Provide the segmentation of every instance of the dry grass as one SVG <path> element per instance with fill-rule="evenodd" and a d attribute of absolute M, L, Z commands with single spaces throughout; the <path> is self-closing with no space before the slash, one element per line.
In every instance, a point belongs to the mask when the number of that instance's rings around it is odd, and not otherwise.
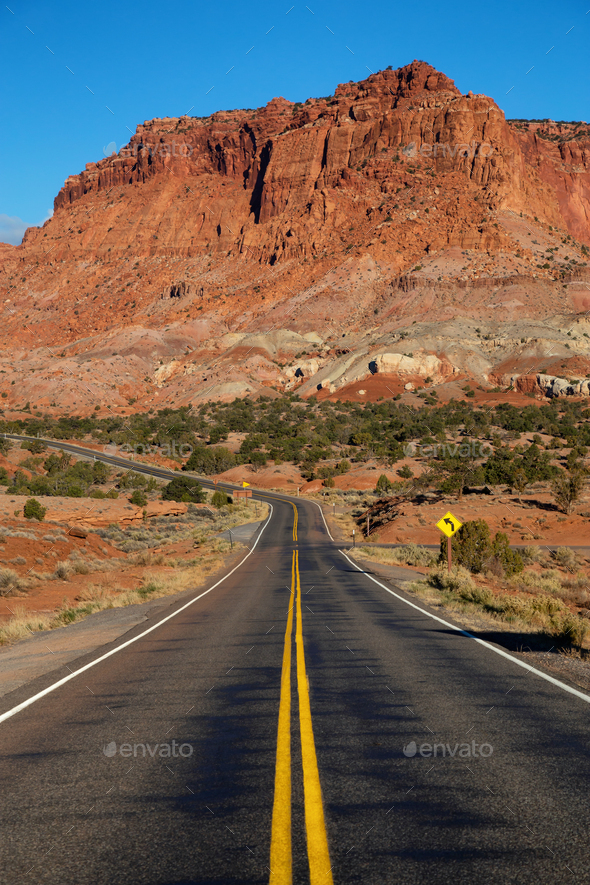
<path fill-rule="evenodd" d="M 228 553 L 243 549 L 243 545 L 234 542 L 232 551 L 230 542 L 214 536 L 223 531 L 257 519 L 265 519 L 269 511 L 268 505 L 259 503 L 257 516 L 253 506 L 241 503 L 214 512 L 203 518 L 201 509 L 190 512 L 183 518 L 165 518 L 156 525 L 124 532 L 117 526 L 112 526 L 102 533 L 119 546 L 128 548 L 135 543 L 142 548 L 127 559 L 115 558 L 108 560 L 84 560 L 77 552 L 68 560 L 57 562 L 53 574 L 44 574 L 32 571 L 31 578 L 39 580 L 68 580 L 74 574 L 120 570 L 129 564 L 151 568 L 137 588 L 123 589 L 103 584 L 91 585 L 82 590 L 75 606 L 66 602 L 53 614 L 30 613 L 22 606 L 14 608 L 14 616 L 0 627 L 0 645 L 17 641 L 39 631 L 54 629 L 80 620 L 97 611 L 142 603 L 149 599 L 169 596 L 200 587 L 222 565 Z M 197 533 L 202 543 L 191 558 L 171 558 L 162 553 L 152 553 L 147 546 L 155 546 L 194 538 Z M 24 589 L 28 584 L 11 569 L 0 569 L 0 596 Z"/>
<path fill-rule="evenodd" d="M 412 543 L 394 548 L 386 548 L 363 546 L 359 548 L 359 554 L 364 558 L 373 561 L 388 564 L 403 564 L 415 566 L 421 566 L 432 567 L 437 562 L 437 557 L 434 552 L 424 547 Z"/>
<path fill-rule="evenodd" d="M 26 579 L 19 576 L 16 571 L 8 568 L 0 568 L 0 596 L 4 596 L 21 595 L 27 588 L 30 584 Z"/>
<path fill-rule="evenodd" d="M 555 575 L 550 575 L 541 589 L 536 583 L 534 588 L 549 591 L 536 594 L 517 595 L 502 593 L 495 593 L 487 587 L 475 582 L 471 574 L 462 567 L 454 567 L 450 575 L 445 567 L 440 565 L 431 569 L 425 580 L 412 583 L 409 589 L 426 597 L 434 603 L 461 612 L 476 613 L 494 622 L 500 621 L 522 632 L 541 633 L 547 635 L 558 645 L 572 645 L 581 647 L 590 627 L 588 621 L 572 613 L 567 605 L 554 593 L 557 583 Z"/>

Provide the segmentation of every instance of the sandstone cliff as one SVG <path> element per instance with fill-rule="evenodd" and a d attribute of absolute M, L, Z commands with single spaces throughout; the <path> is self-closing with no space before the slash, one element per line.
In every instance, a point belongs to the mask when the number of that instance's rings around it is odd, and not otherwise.
<path fill-rule="evenodd" d="M 590 309 L 586 243 L 590 243 L 590 146 L 588 125 L 506 121 L 500 107 L 486 95 L 461 94 L 450 79 L 421 61 L 395 71 L 382 71 L 361 82 L 341 84 L 330 97 L 295 104 L 278 97 L 257 110 L 221 111 L 205 119 L 186 117 L 151 120 L 138 127 L 128 146 L 69 178 L 55 200 L 55 215 L 42 227 L 27 230 L 22 246 L 0 248 L 0 359 L 8 402 L 82 411 L 94 408 L 179 404 L 207 396 L 233 396 L 299 384 L 309 393 L 323 380 L 335 390 L 369 374 L 372 359 L 382 374 L 442 381 L 460 372 L 485 378 L 521 372 L 517 343 L 535 336 L 525 326 L 491 357 L 486 343 L 499 337 L 499 324 L 580 313 Z M 453 332 L 437 343 L 430 334 L 414 343 L 417 356 L 404 356 L 399 331 L 432 321 Z M 473 318 L 485 332 L 469 349 L 453 323 L 456 317 Z M 547 363 L 541 344 L 537 359 Z"/>

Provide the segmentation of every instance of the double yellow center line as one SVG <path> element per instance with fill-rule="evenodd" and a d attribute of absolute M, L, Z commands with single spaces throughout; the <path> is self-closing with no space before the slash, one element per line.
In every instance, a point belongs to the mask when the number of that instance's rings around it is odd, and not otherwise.
<path fill-rule="evenodd" d="M 292 789 L 291 762 L 291 655 L 293 620 L 293 610 L 297 610 L 296 643 L 296 665 L 304 792 L 304 805 L 307 846 L 311 885 L 333 885 L 318 766 L 314 738 L 308 685 L 306 673 L 302 625 L 301 596 L 298 551 L 294 549 L 292 559 L 292 572 L 290 602 L 285 637 L 282 667 L 275 777 L 275 786 L 272 821 L 270 864 L 270 885 L 292 885 L 292 871 L 291 793 Z M 295 514 L 293 537 L 297 541 L 297 510 L 294 506 Z"/>
<path fill-rule="evenodd" d="M 293 503 L 294 512 L 293 535 L 293 540 L 296 541 L 298 540 L 297 534 L 298 520 L 298 512 L 296 507 Z"/>

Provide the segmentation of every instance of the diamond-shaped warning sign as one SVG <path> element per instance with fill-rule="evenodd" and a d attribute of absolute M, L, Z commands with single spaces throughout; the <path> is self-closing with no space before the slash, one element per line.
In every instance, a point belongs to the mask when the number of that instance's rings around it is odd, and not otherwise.
<path fill-rule="evenodd" d="M 449 510 L 436 524 L 436 525 L 442 533 L 449 537 L 455 534 L 458 529 L 463 525 Z"/>

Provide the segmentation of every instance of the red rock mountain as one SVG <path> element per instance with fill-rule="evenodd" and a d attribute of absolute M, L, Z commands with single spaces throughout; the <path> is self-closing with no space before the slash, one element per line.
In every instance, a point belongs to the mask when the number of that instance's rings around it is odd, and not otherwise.
<path fill-rule="evenodd" d="M 298 367 L 302 393 L 336 392 L 380 373 L 395 379 L 474 377 L 491 384 L 511 373 L 553 368 L 554 354 L 585 378 L 584 334 L 572 354 L 564 351 L 562 315 L 583 314 L 590 306 L 586 261 L 590 232 L 590 127 L 584 123 L 507 121 L 495 101 L 483 95 L 462 95 L 451 80 L 421 61 L 395 71 L 382 71 L 361 82 L 341 84 L 332 96 L 295 104 L 278 97 L 260 109 L 218 112 L 207 118 L 165 118 L 143 123 L 125 148 L 69 178 L 55 200 L 55 215 L 41 228 L 29 228 L 21 246 L 0 249 L 2 390 L 9 405 L 32 404 L 81 412 L 99 408 L 136 408 L 291 388 Z M 534 354 L 520 352 L 527 341 L 535 341 Z"/>

